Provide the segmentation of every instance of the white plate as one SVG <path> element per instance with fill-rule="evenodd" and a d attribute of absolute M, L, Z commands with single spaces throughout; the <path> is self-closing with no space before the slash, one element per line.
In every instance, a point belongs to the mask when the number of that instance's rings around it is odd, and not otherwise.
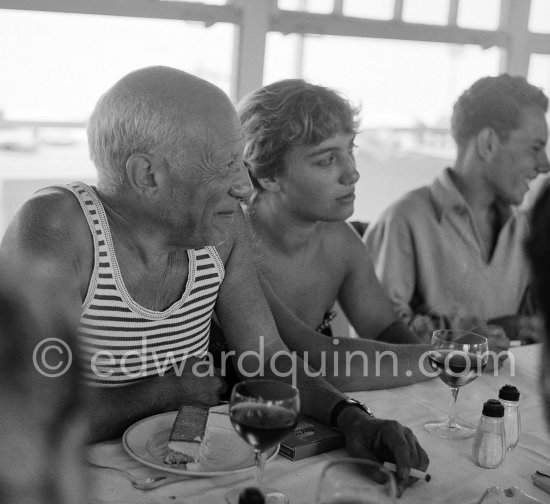
<path fill-rule="evenodd" d="M 125 449 L 130 456 L 144 464 L 159 470 L 191 477 L 202 477 L 223 476 L 248 470 L 255 465 L 254 451 L 252 447 L 242 440 L 232 426 L 228 413 L 228 405 L 212 408 L 208 421 L 208 427 L 210 434 L 210 454 L 198 466 L 191 470 L 173 467 L 162 462 L 166 456 L 169 437 L 177 412 L 162 413 L 139 421 L 127 429 L 123 435 L 122 442 Z M 268 461 L 274 458 L 278 450 L 278 446 L 268 451 L 267 456 Z"/>

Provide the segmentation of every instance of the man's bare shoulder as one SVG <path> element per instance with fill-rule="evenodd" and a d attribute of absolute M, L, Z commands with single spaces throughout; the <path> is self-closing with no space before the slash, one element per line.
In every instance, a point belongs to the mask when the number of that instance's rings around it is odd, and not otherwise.
<path fill-rule="evenodd" d="M 52 214 L 55 220 L 70 221 L 85 221 L 80 205 L 77 199 L 69 190 L 58 187 L 48 187 L 38 191 L 28 200 L 26 204 L 32 212 L 37 213 L 46 210 Z"/>
<path fill-rule="evenodd" d="M 56 187 L 49 187 L 39 191 L 24 203 L 13 219 L 5 233 L 3 244 L 25 247 L 28 252 L 38 252 L 38 248 L 56 243 L 67 249 L 73 244 L 78 248 L 90 240 L 90 232 L 85 217 L 76 198 L 67 190 Z"/>

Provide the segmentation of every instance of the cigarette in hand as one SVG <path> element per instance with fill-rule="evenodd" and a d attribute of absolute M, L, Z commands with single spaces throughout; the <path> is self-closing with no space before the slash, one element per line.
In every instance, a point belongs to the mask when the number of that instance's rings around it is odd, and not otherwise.
<path fill-rule="evenodd" d="M 410 470 L 410 476 L 428 482 L 431 480 L 431 475 L 425 472 L 412 468 Z M 387 469 L 393 472 L 396 472 L 396 466 L 394 463 L 388 462 L 384 462 L 383 466 Z"/>

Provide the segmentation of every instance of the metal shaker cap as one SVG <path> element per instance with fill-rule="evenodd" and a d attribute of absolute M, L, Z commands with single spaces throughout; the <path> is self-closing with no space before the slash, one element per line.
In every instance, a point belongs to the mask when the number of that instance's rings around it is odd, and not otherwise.
<path fill-rule="evenodd" d="M 484 403 L 482 413 L 483 415 L 491 417 L 504 417 L 504 407 L 501 402 L 497 399 L 490 399 Z"/>
<path fill-rule="evenodd" d="M 500 389 L 498 398 L 499 397 L 501 399 L 511 401 L 518 401 L 520 396 L 520 393 L 516 387 L 512 385 L 506 384 Z"/>

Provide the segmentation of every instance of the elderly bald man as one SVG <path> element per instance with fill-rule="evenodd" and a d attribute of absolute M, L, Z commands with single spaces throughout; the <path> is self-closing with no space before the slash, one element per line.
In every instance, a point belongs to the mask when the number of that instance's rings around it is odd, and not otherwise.
<path fill-rule="evenodd" d="M 59 269 L 58 285 L 72 300 L 71 311 L 80 315 L 79 338 L 82 371 L 93 410 L 92 427 L 95 441 L 117 435 L 138 419 L 177 408 L 181 403 L 216 404 L 224 381 L 200 369 L 196 362 L 207 354 L 210 322 L 214 307 L 230 348 L 236 352 L 239 373 L 246 377 L 258 370 L 258 361 L 244 352 L 260 354 L 266 375 L 280 379 L 292 371 L 301 393 L 303 412 L 342 429 L 351 455 L 396 461 L 401 490 L 408 482 L 409 467 L 427 468 L 428 457 L 411 431 L 394 421 L 374 418 L 365 407 L 352 401 L 292 358 L 273 359 L 288 349 L 281 340 L 258 281 L 248 247 L 239 201 L 248 197 L 252 188 L 242 161 L 243 146 L 238 117 L 227 96 L 214 85 L 179 70 L 163 67 L 144 68 L 125 76 L 101 97 L 88 123 L 89 154 L 97 169 L 97 188 L 77 182 L 40 191 L 23 206 L 5 234 L 2 247 L 8 255 L 30 254 L 37 260 L 52 260 Z"/>

